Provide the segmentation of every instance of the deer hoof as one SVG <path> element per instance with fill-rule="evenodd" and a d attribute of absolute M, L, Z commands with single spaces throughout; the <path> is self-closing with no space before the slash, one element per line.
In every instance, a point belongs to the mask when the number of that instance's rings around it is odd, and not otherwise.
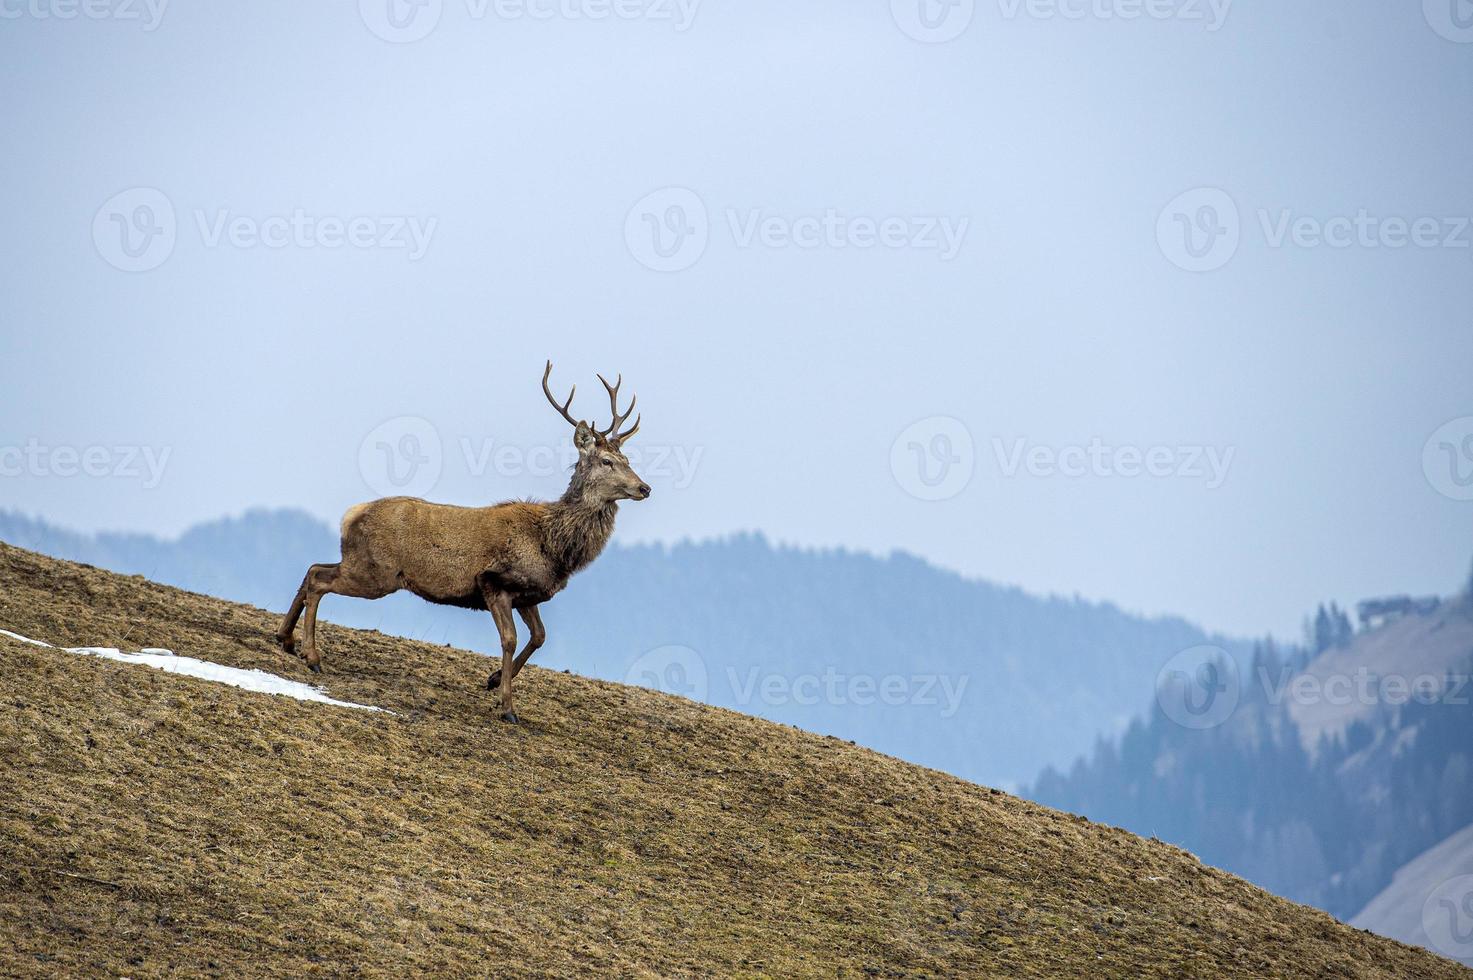
<path fill-rule="evenodd" d="M 503 713 L 501 716 L 501 720 L 510 724 L 516 725 L 520 725 L 520 720 L 514 712 L 509 711 Z"/>
<path fill-rule="evenodd" d="M 499 668 L 489 676 L 487 683 L 487 690 L 493 690 L 499 689 L 501 678 L 501 671 Z"/>
<path fill-rule="evenodd" d="M 311 672 L 319 674 L 323 671 L 319 660 L 317 663 L 309 659 L 307 662 L 307 666 Z"/>
<path fill-rule="evenodd" d="M 294 655 L 297 653 L 294 637 L 288 636 L 282 636 L 278 635 L 276 638 L 278 643 L 286 653 Z"/>

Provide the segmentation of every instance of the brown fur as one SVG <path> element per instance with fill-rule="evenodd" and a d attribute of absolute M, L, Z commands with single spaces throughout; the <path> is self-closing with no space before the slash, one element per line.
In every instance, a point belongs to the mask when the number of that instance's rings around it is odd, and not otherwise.
<path fill-rule="evenodd" d="M 651 490 L 633 471 L 620 446 L 635 432 L 617 433 L 621 420 L 617 407 L 617 387 L 608 384 L 616 422 L 606 430 L 596 430 L 586 422 L 575 422 L 574 441 L 580 455 L 566 492 L 556 502 L 508 502 L 480 508 L 445 505 L 407 497 L 392 497 L 354 506 L 347 511 L 341 523 L 341 562 L 312 565 L 276 635 L 284 649 L 303 658 L 311 670 L 321 670 L 315 625 L 319 600 L 328 593 L 374 600 L 404 589 L 434 603 L 490 611 L 500 634 L 503 661 L 486 686 L 501 689 L 502 717 L 515 722 L 511 680 L 546 638 L 537 606 L 565 588 L 569 578 L 597 558 L 612 535 L 619 499 L 647 499 Z M 517 611 L 530 631 L 527 644 L 515 659 L 516 631 L 512 611 Z M 297 620 L 304 614 L 305 650 L 298 652 L 294 635 Z M 572 395 L 559 410 L 568 421 Z"/>

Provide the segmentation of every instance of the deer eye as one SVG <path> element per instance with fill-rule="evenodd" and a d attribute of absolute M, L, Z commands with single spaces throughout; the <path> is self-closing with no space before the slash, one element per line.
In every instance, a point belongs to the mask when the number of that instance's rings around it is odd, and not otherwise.
<path fill-rule="evenodd" d="M 602 461 L 606 467 L 613 467 L 614 463 L 612 459 L 604 458 Z"/>

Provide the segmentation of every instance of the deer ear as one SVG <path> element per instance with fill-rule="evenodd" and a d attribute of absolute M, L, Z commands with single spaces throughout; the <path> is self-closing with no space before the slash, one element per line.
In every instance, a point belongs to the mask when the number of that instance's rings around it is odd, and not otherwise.
<path fill-rule="evenodd" d="M 587 454 L 596 446 L 596 438 L 594 432 L 586 423 L 580 421 L 575 431 L 574 438 L 574 444 L 580 454 Z"/>

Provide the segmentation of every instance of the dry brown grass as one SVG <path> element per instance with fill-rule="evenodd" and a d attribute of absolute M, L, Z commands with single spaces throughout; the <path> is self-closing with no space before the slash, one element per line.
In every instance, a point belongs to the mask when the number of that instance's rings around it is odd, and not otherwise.
<path fill-rule="evenodd" d="M 325 681 L 334 696 L 393 709 L 392 716 L 269 697 L 138 667 L 0 641 L 0 975 L 54 976 L 738 975 L 1468 976 L 1457 966 L 1272 896 L 1179 851 L 840 742 L 642 690 L 529 668 L 519 687 L 520 728 L 494 721 L 486 660 L 463 651 L 324 626 Z M 168 647 L 180 654 L 307 679 L 304 669 L 273 646 L 269 613 L 0 546 L 0 626 L 53 644 Z"/>

